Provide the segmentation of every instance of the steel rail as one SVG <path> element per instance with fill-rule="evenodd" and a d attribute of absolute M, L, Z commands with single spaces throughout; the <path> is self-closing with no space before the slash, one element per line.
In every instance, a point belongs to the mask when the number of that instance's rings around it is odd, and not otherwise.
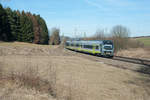
<path fill-rule="evenodd" d="M 118 56 L 114 56 L 113 60 L 118 60 L 126 62 L 128 62 L 132 63 L 145 65 L 150 67 L 150 60 L 142 59 L 136 58 L 126 57 Z"/>

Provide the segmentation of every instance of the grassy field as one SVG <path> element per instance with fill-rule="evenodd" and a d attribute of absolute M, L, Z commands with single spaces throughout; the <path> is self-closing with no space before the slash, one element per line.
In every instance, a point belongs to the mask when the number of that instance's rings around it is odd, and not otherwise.
<path fill-rule="evenodd" d="M 150 46 L 150 37 L 143 37 L 139 38 L 137 38 L 135 39 L 141 42 L 146 46 Z"/>
<path fill-rule="evenodd" d="M 31 44 L 25 43 L 20 43 L 16 42 L 14 43 L 0 43 L 0 100 L 148 100 L 150 97 L 150 86 L 149 84 L 150 80 L 149 75 L 147 75 L 129 70 L 119 68 L 100 62 L 94 61 L 77 56 L 78 54 L 74 52 L 70 52 L 58 46 L 40 45 Z M 4 76 L 5 78 L 1 77 Z"/>

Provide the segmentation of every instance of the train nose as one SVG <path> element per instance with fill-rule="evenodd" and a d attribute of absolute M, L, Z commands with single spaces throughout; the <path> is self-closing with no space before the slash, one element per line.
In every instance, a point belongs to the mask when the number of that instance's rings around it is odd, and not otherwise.
<path fill-rule="evenodd" d="M 104 54 L 109 55 L 113 53 L 110 51 L 104 51 Z"/>

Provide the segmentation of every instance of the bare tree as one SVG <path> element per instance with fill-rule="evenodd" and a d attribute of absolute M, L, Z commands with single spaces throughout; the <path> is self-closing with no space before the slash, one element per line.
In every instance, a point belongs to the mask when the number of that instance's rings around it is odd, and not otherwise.
<path fill-rule="evenodd" d="M 60 43 L 60 34 L 59 36 L 60 30 L 57 28 L 52 28 L 50 39 L 50 44 L 53 45 L 59 45 Z"/>
<path fill-rule="evenodd" d="M 121 25 L 116 25 L 118 26 L 114 26 L 112 29 L 111 33 L 113 41 L 115 46 L 115 50 L 117 51 L 121 49 L 126 49 L 128 45 L 129 36 L 130 32 L 129 29 Z"/>
<path fill-rule="evenodd" d="M 104 40 L 105 38 L 105 30 L 103 29 L 97 29 L 95 36 L 96 39 L 99 40 Z"/>
<path fill-rule="evenodd" d="M 129 29 L 121 25 L 116 25 L 118 26 L 114 26 L 111 32 L 114 38 L 115 37 L 124 38 L 128 38 L 129 37 L 129 33 L 130 33 Z"/>

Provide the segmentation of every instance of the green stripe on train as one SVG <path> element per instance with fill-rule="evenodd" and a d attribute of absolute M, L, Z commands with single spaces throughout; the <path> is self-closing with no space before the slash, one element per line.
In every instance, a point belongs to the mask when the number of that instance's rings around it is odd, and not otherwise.
<path fill-rule="evenodd" d="M 96 51 L 94 47 L 92 50 L 91 50 L 80 48 L 73 47 L 69 46 L 65 47 L 72 50 L 74 50 L 83 52 L 95 54 L 100 54 L 101 52 L 100 51 Z"/>

